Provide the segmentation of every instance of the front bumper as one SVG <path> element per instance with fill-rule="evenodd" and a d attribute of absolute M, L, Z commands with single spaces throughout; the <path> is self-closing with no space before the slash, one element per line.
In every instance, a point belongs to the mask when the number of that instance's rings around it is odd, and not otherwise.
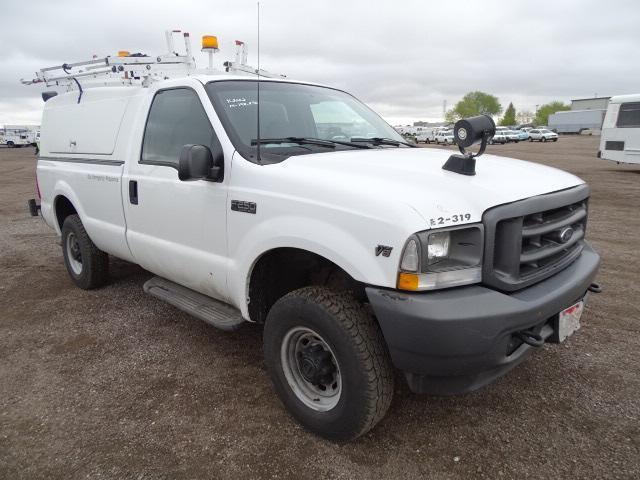
<path fill-rule="evenodd" d="M 424 293 L 407 293 L 373 287 L 365 288 L 368 298 L 380 325 L 395 366 L 405 372 L 410 387 L 414 392 L 449 395 L 476 390 L 504 374 L 527 357 L 533 347 L 523 343 L 514 349 L 514 333 L 529 329 L 548 339 L 554 337 L 558 313 L 584 297 L 597 272 L 600 258 L 586 243 L 580 257 L 564 270 L 545 280 L 529 287 L 509 294 L 478 285 Z"/>

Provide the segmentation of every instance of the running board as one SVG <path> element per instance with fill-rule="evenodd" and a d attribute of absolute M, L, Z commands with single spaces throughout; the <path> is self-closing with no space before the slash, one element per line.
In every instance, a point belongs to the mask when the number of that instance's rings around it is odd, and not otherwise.
<path fill-rule="evenodd" d="M 193 316 L 208 323 L 217 328 L 227 331 L 232 331 L 238 329 L 241 324 L 245 321 L 240 314 L 235 308 L 185 287 L 160 277 L 155 276 L 146 282 L 143 287 L 145 292 L 160 299 Z"/>

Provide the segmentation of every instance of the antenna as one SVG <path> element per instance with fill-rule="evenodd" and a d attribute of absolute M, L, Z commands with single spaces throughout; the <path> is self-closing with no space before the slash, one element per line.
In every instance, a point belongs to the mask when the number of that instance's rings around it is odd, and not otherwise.
<path fill-rule="evenodd" d="M 261 164 L 261 146 L 260 123 L 260 3 L 258 0 L 257 5 L 257 47 L 258 51 L 257 56 L 257 120 L 257 159 L 258 164 Z"/>

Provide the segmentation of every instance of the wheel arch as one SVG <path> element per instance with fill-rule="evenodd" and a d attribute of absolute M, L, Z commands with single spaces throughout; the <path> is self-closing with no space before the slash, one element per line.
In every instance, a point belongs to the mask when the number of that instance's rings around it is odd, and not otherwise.
<path fill-rule="evenodd" d="M 65 194 L 59 194 L 55 196 L 53 203 L 53 207 L 56 223 L 57 228 L 61 233 L 64 220 L 69 216 L 75 214 L 79 214 L 77 209 L 74 204 Z"/>
<path fill-rule="evenodd" d="M 61 233 L 63 224 L 66 217 L 72 214 L 77 214 L 85 224 L 85 218 L 84 211 L 81 204 L 74 191 L 68 183 L 60 178 L 55 184 L 52 190 L 52 195 L 48 198 L 52 198 L 51 205 L 51 218 L 53 225 L 59 236 Z"/>
<path fill-rule="evenodd" d="M 350 291 L 359 300 L 366 300 L 364 284 L 358 281 L 342 266 L 320 254 L 303 248 L 291 247 L 276 247 L 265 251 L 255 259 L 247 275 L 247 312 L 250 320 L 263 324 L 269 311 L 278 299 L 290 292 L 301 288 L 314 285 L 325 286 L 340 291 Z"/>

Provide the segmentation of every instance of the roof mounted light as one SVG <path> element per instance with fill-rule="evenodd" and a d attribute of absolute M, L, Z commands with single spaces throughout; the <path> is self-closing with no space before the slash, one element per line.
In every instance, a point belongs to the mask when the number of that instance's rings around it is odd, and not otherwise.
<path fill-rule="evenodd" d="M 205 50 L 211 49 L 218 50 L 219 48 L 218 40 L 216 36 L 210 35 L 203 35 L 202 38 L 202 49 Z"/>
<path fill-rule="evenodd" d="M 213 71 L 213 57 L 214 53 L 218 52 L 219 48 L 218 40 L 216 36 L 210 35 L 202 35 L 202 51 L 208 53 L 208 68 Z"/>

